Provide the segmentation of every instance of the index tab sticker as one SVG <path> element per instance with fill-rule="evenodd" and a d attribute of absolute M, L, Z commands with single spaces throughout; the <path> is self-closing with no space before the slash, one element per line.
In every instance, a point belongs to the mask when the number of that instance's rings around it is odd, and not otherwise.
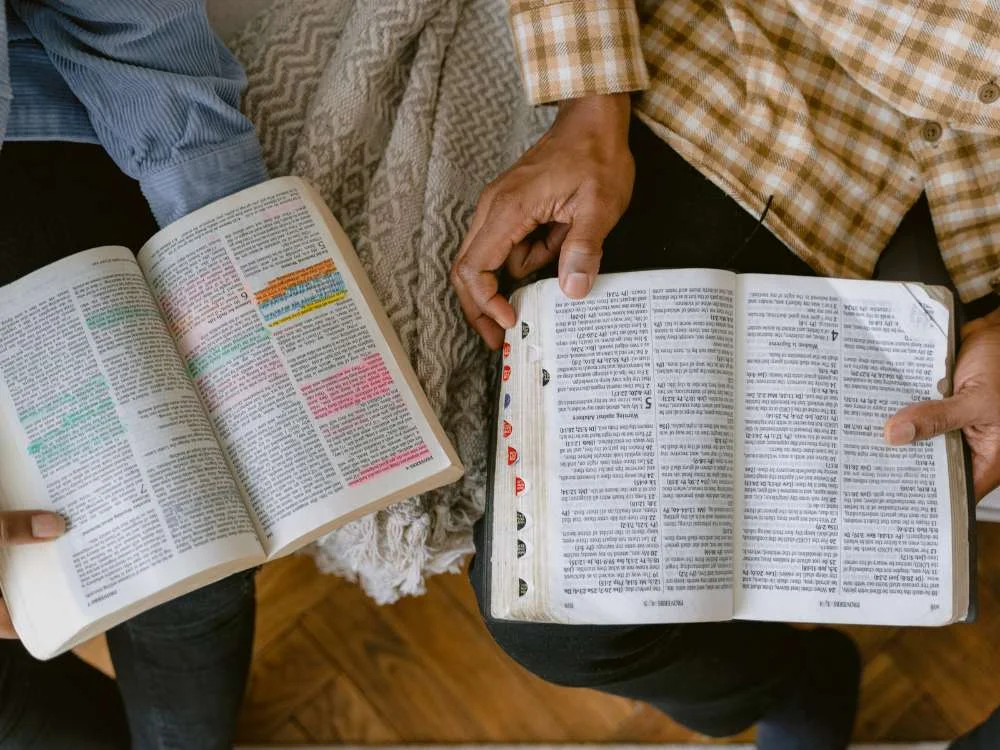
<path fill-rule="evenodd" d="M 504 409 L 510 408 L 511 401 L 511 397 L 510 393 L 505 393 L 503 401 Z"/>
<path fill-rule="evenodd" d="M 519 476 L 515 476 L 514 484 L 515 494 L 517 496 L 523 495 L 526 490 L 526 484 L 524 479 Z"/>
<path fill-rule="evenodd" d="M 543 387 L 547 385 L 550 381 L 550 373 L 544 367 L 541 371 L 541 379 Z"/>
<path fill-rule="evenodd" d="M 502 433 L 504 438 L 509 438 L 512 433 L 512 424 L 505 419 L 502 423 Z"/>
<path fill-rule="evenodd" d="M 516 449 L 512 446 L 508 446 L 507 451 L 507 460 L 508 466 L 514 465 L 518 460 L 518 453 Z"/>
<path fill-rule="evenodd" d="M 511 353 L 511 346 L 510 342 L 504 342 L 503 347 L 503 357 L 508 358 Z"/>
<path fill-rule="evenodd" d="M 530 326 L 525 322 L 521 322 L 521 339 L 526 339 L 530 332 Z"/>
<path fill-rule="evenodd" d="M 502 371 L 502 379 L 504 382 L 508 381 L 511 375 L 511 369 L 510 365 L 504 365 Z"/>

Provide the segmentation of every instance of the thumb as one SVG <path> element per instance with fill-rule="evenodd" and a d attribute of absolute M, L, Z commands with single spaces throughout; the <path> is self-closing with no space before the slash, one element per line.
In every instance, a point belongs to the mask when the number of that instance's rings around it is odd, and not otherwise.
<path fill-rule="evenodd" d="M 948 398 L 924 401 L 908 405 L 900 410 L 887 421 L 884 428 L 884 438 L 889 445 L 904 445 L 917 440 L 923 440 L 955 430 L 961 429 L 973 423 L 977 416 L 976 400 L 973 394 L 965 391 Z"/>
<path fill-rule="evenodd" d="M 562 291 L 569 297 L 578 299 L 586 296 L 593 286 L 598 273 L 603 249 L 602 243 L 612 227 L 593 216 L 583 216 L 575 218 L 563 242 L 559 259 L 559 281 Z"/>

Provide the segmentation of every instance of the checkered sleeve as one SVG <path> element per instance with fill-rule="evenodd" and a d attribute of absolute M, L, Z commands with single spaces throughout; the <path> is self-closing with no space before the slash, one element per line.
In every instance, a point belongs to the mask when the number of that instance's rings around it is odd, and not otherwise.
<path fill-rule="evenodd" d="M 510 0 L 510 21 L 527 97 L 534 105 L 589 95 L 628 92 L 648 88 L 649 79 L 640 44 L 640 26 L 634 0 Z"/>

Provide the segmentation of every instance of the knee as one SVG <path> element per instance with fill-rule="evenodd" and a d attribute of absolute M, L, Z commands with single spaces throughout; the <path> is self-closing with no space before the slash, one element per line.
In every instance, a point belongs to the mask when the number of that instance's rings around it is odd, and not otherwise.
<path fill-rule="evenodd" d="M 486 625 L 492 637 L 505 653 L 534 675 L 553 683 L 570 687 L 605 688 L 625 681 L 645 672 L 658 657 L 664 640 L 669 640 L 670 627 L 636 626 L 589 626 L 515 622 L 485 617 Z"/>

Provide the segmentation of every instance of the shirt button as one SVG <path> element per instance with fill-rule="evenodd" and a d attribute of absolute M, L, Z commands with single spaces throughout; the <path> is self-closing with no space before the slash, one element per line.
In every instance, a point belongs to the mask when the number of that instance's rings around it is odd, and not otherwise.
<path fill-rule="evenodd" d="M 921 135 L 924 140 L 931 143 L 938 141 L 941 137 L 943 132 L 942 126 L 938 123 L 934 121 L 926 121 L 921 128 Z"/>
<path fill-rule="evenodd" d="M 1000 85 L 992 81 L 986 83 L 981 86 L 978 92 L 978 97 L 981 102 L 985 104 L 991 104 L 999 100 L 1000 100 Z"/>

